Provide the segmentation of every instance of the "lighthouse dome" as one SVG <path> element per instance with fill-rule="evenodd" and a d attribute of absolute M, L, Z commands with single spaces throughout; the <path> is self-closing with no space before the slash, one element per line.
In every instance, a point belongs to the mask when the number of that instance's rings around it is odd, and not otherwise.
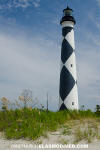
<path fill-rule="evenodd" d="M 75 25 L 76 23 L 76 22 L 72 14 L 73 12 L 73 10 L 67 6 L 67 8 L 63 10 L 63 16 L 60 22 L 61 25 L 64 21 L 72 21 Z"/>

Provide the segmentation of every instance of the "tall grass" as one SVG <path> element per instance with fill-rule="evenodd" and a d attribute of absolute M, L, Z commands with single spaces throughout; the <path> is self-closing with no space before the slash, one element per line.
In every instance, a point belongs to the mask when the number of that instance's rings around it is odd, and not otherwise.
<path fill-rule="evenodd" d="M 97 115 L 89 110 L 85 111 L 75 111 L 77 110 L 71 111 L 64 111 L 54 112 L 36 109 L 22 108 L 24 109 L 8 110 L 4 111 L 0 111 L 0 131 L 3 132 L 4 132 L 5 137 L 9 139 L 13 138 L 16 139 L 22 138 L 35 139 L 43 135 L 48 131 L 53 131 L 57 130 L 60 126 L 66 123 L 67 121 L 72 120 L 78 120 L 84 118 L 97 118 Z"/>

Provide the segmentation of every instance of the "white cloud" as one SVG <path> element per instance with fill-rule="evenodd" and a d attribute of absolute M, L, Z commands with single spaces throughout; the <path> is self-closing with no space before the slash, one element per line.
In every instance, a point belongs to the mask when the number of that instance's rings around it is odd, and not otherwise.
<path fill-rule="evenodd" d="M 98 4 L 99 6 L 100 4 L 100 0 L 96 0 Z"/>
<path fill-rule="evenodd" d="M 24 37 L 12 37 L 8 35 L 3 33 L 4 34 L 0 34 L 0 46 L 1 44 L 0 53 L 0 90 L 1 92 L 0 97 L 5 96 L 12 98 L 19 95 L 21 91 L 21 90 L 25 88 L 31 88 L 35 94 L 39 99 L 40 100 L 45 99 L 40 103 L 45 103 L 46 97 L 46 93 L 48 92 L 55 100 L 56 106 L 56 110 L 58 106 L 57 103 L 58 90 L 59 82 L 59 57 L 56 53 L 56 49 L 58 52 L 59 48 L 54 42 L 46 40 L 44 37 L 37 37 L 39 38 L 34 37 L 33 39 L 29 39 Z"/>
<path fill-rule="evenodd" d="M 88 17 L 93 24 L 94 26 L 95 24 L 95 26 L 98 31 L 99 33 L 100 31 L 100 16 L 99 16 L 100 12 L 98 15 L 99 17 L 95 17 L 95 13 L 92 12 L 88 14 Z"/>
<path fill-rule="evenodd" d="M 19 1 L 15 0 L 14 1 L 12 6 L 10 3 L 8 4 L 12 7 L 20 7 L 25 8 L 29 6 L 30 6 L 30 2 L 29 4 L 30 0 L 17 0 Z"/>
<path fill-rule="evenodd" d="M 35 0 L 37 1 L 33 1 L 34 8 L 35 7 L 39 7 L 40 3 L 40 0 Z"/>
<path fill-rule="evenodd" d="M 40 0 L 11 0 L 13 1 L 9 1 L 5 3 L 5 1 L 0 5 L 0 9 L 9 9 L 15 7 L 16 8 L 20 7 L 25 8 L 32 6 L 32 5 L 37 8 L 38 7 L 40 6 Z"/>
<path fill-rule="evenodd" d="M 100 72 L 99 67 L 100 69 L 100 62 L 99 64 L 100 57 L 100 53 L 98 44 L 96 44 L 96 41 L 98 41 L 98 37 L 93 35 L 86 31 L 85 32 L 83 31 L 85 34 L 87 42 L 88 40 L 87 44 L 84 40 L 83 43 L 80 39 L 80 42 L 78 42 L 76 54 L 77 54 L 77 61 L 78 75 L 78 79 L 79 95 L 79 99 L 80 105 L 84 104 L 87 108 L 94 109 L 96 105 L 96 104 L 100 104 Z M 81 34 L 83 35 L 82 32 Z M 94 41 L 95 38 L 95 43 Z"/>

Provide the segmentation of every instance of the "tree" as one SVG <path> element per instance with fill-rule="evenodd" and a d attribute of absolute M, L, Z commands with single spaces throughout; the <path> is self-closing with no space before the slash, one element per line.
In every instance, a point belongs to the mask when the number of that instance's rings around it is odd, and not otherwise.
<path fill-rule="evenodd" d="M 33 92 L 29 89 L 24 89 L 19 97 L 19 100 L 23 102 L 24 104 L 24 108 L 28 107 L 27 106 L 27 103 L 33 100 L 32 93 Z"/>
<path fill-rule="evenodd" d="M 48 98 L 49 100 L 48 96 L 48 92 L 47 95 L 47 113 L 48 111 Z"/>
<path fill-rule="evenodd" d="M 96 105 L 96 112 L 100 112 L 100 105 Z"/>
<path fill-rule="evenodd" d="M 82 112 L 83 111 L 85 110 L 85 106 L 83 104 L 81 107 Z"/>
<path fill-rule="evenodd" d="M 10 104 L 9 100 L 5 97 L 3 97 L 1 98 L 2 104 L 2 109 L 5 110 L 3 111 L 8 110 L 8 105 Z"/>

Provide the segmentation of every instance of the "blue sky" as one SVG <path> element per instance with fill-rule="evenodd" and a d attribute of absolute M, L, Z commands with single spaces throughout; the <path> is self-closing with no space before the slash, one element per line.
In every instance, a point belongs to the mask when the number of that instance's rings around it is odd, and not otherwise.
<path fill-rule="evenodd" d="M 67 2 L 74 11 L 73 15 L 74 15 L 77 23 L 75 26 L 75 36 L 76 50 L 77 68 L 78 80 L 79 102 L 80 106 L 84 104 L 88 108 L 95 109 L 96 104 L 100 104 L 100 54 L 100 0 L 37 0 L 0 0 L 0 64 L 0 97 L 6 96 L 13 101 L 17 99 L 23 89 L 28 88 L 32 89 L 34 98 L 37 97 L 39 102 L 46 106 L 46 95 L 48 91 L 49 97 L 49 108 L 54 111 L 58 109 L 59 95 L 60 60 L 61 46 L 61 27 L 59 23 L 62 16 L 62 12 L 65 7 L 67 7 Z"/>

